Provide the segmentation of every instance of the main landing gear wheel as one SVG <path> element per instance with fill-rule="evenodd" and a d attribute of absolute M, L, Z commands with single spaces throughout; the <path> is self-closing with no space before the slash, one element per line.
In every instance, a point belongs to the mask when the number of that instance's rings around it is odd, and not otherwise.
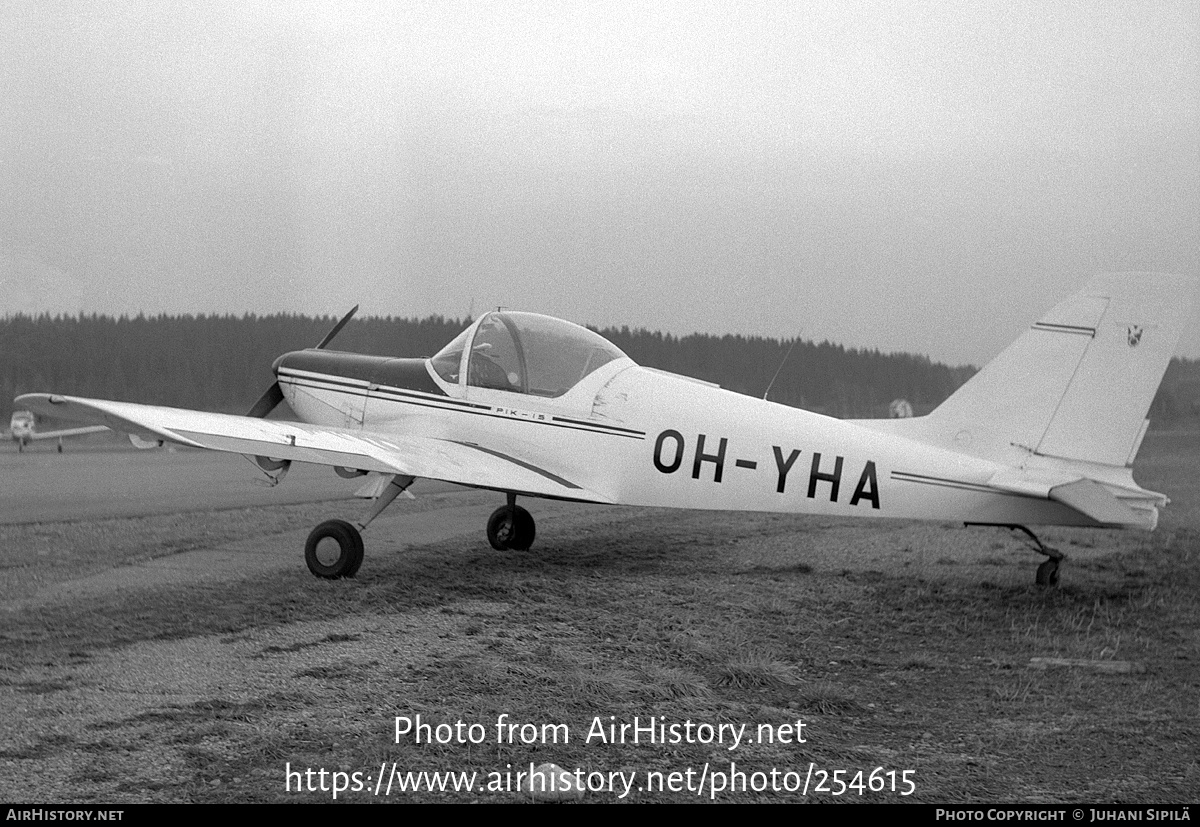
<path fill-rule="evenodd" d="M 354 576 L 362 564 L 364 553 L 364 546 L 360 532 L 353 525 L 341 520 L 330 520 L 320 524 L 310 533 L 305 546 L 305 559 L 309 569 L 315 576 L 328 579 Z"/>
<path fill-rule="evenodd" d="M 490 544 L 496 550 L 509 550 L 524 551 L 530 548 L 535 538 L 536 528 L 534 519 L 525 508 L 515 505 L 505 505 L 497 509 L 488 520 L 487 533 Z"/>
<path fill-rule="evenodd" d="M 1038 566 L 1036 574 L 1036 585 L 1046 587 L 1057 587 L 1059 583 L 1059 560 L 1055 559 L 1048 559 Z"/>

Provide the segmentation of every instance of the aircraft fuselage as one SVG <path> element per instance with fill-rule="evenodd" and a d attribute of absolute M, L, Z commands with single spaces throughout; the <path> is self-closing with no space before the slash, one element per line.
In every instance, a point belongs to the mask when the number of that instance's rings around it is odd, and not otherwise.
<path fill-rule="evenodd" d="M 682 377 L 643 368 L 624 358 L 593 372 L 567 395 L 556 399 L 445 382 L 422 360 L 381 359 L 327 351 L 300 351 L 282 356 L 275 366 L 285 396 L 299 417 L 314 424 L 429 437 L 476 445 L 507 446 L 531 468 L 551 478 L 568 480 L 618 503 L 645 506 L 1010 523 L 1095 525 L 1093 521 L 1051 499 L 992 490 L 985 484 L 999 469 L 998 464 L 876 431 L 862 425 L 738 394 Z"/>

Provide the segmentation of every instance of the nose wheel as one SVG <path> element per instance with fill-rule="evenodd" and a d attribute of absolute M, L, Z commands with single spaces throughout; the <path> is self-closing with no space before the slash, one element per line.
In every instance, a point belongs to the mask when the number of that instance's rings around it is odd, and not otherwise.
<path fill-rule="evenodd" d="M 514 504 L 499 507 L 489 518 L 487 526 L 487 534 L 489 542 L 494 549 L 523 551 L 529 549 L 533 543 L 536 532 L 535 521 L 527 510 Z"/>

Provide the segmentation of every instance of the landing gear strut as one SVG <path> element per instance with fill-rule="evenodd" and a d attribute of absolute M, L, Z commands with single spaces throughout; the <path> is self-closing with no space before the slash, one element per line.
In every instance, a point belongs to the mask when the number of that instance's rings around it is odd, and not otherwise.
<path fill-rule="evenodd" d="M 310 533 L 305 546 L 305 559 L 311 573 L 319 578 L 332 579 L 355 576 L 363 561 L 364 547 L 361 532 L 400 494 L 404 492 L 414 482 L 414 477 L 396 475 L 376 500 L 365 518 L 356 526 L 342 520 L 331 520 L 321 523 Z"/>
<path fill-rule="evenodd" d="M 528 511 L 515 503 L 516 495 L 509 493 L 507 504 L 497 509 L 488 520 L 487 531 L 489 542 L 494 549 L 524 551 L 530 548 L 534 540 L 536 532 L 535 521 Z"/>
<path fill-rule="evenodd" d="M 963 525 L 990 526 L 1004 528 L 1023 532 L 1032 542 L 1034 549 L 1048 558 L 1037 567 L 1035 581 L 1038 586 L 1056 588 L 1059 584 L 1059 574 L 1060 563 L 1066 559 L 1066 554 L 1052 547 L 1045 545 L 1027 526 L 1013 524 L 966 523 Z"/>

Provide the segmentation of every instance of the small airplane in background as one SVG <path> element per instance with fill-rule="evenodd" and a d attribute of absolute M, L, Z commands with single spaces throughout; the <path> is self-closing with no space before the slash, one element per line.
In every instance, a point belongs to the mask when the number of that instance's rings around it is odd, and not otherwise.
<path fill-rule="evenodd" d="M 602 336 L 576 324 L 529 312 L 487 312 L 430 359 L 359 355 L 326 349 L 356 307 L 315 348 L 283 354 L 273 365 L 276 380 L 245 417 L 50 394 L 27 394 L 15 401 L 29 410 L 126 431 L 142 448 L 170 442 L 251 456 L 274 484 L 298 461 L 331 465 L 343 478 L 378 474 L 373 506 L 355 525 L 337 518 L 319 524 L 306 539 L 305 557 L 312 574 L 329 579 L 355 575 L 363 560 L 362 530 L 419 477 L 501 492 L 507 499 L 487 520 L 487 537 L 495 549 L 528 550 L 535 538 L 535 520 L 516 497 L 631 505 L 953 521 L 1023 530 L 1047 559 L 1037 568 L 1037 584 L 1057 585 L 1062 553 L 1041 543 L 1028 526 L 1058 525 L 1152 530 L 1168 497 L 1139 487 L 1130 470 L 1148 425 L 1146 415 L 1174 348 L 1197 282 L 1175 276 L 1129 274 L 1098 277 L 1052 310 L 927 416 L 874 420 L 839 420 L 720 389 L 708 383 L 639 366 Z M 285 397 L 301 422 L 263 419 Z"/>
<path fill-rule="evenodd" d="M 94 426 L 48 431 L 36 431 L 36 420 L 33 412 L 26 410 L 18 410 L 13 412 L 10 422 L 10 429 L 3 434 L 4 438 L 16 442 L 18 446 L 18 452 L 23 452 L 25 448 L 30 442 L 53 439 L 58 439 L 57 449 L 58 453 L 63 453 L 63 439 L 66 438 L 111 430 L 106 426 Z"/>

